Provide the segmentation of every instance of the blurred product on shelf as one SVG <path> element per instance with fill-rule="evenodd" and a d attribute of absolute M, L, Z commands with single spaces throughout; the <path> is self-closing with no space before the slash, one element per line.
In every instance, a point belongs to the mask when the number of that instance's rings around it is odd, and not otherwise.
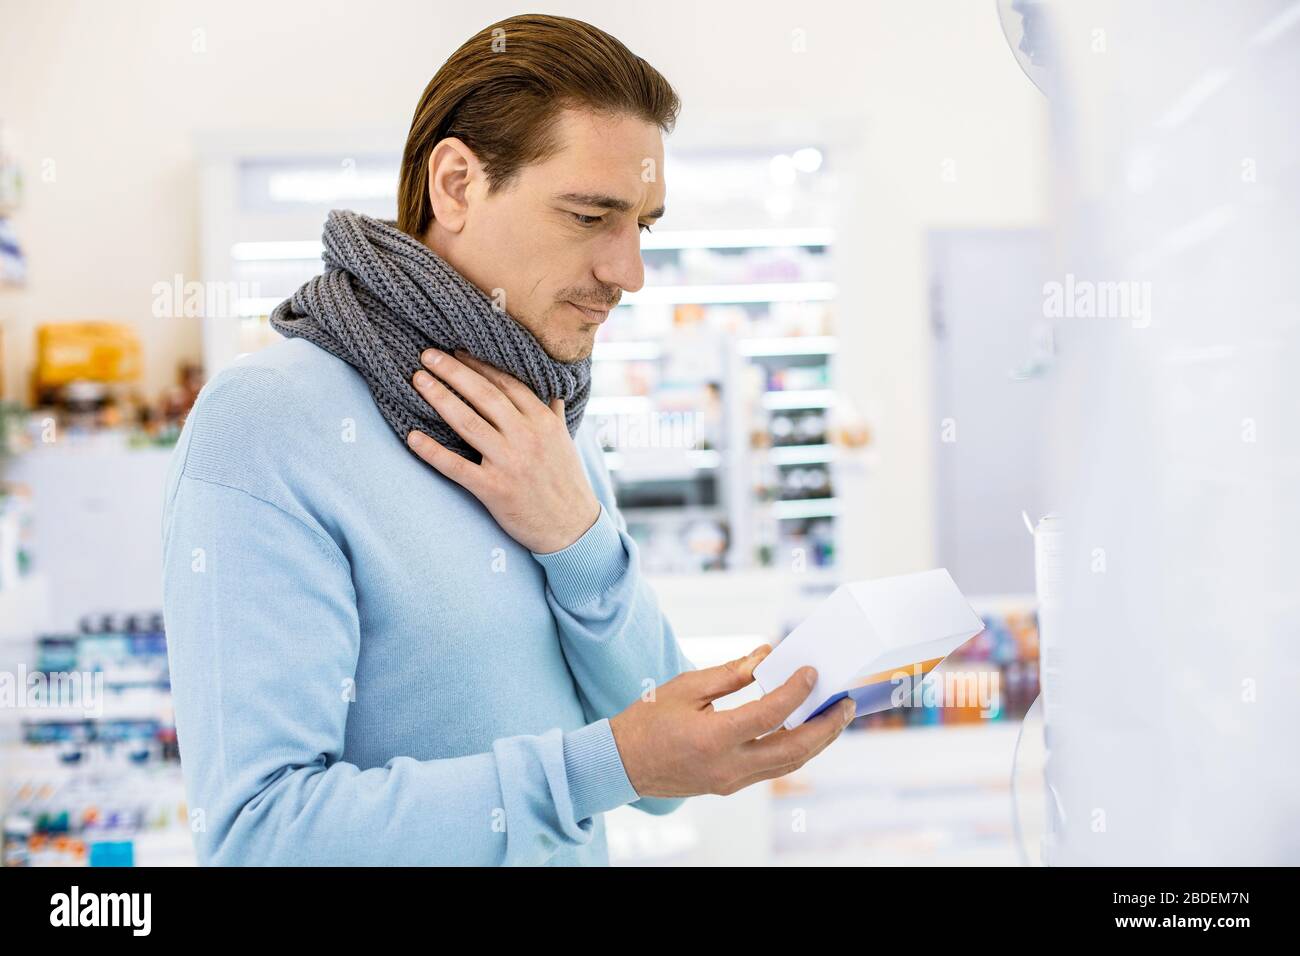
<path fill-rule="evenodd" d="M 56 412 L 58 424 L 70 431 L 88 431 L 119 427 L 141 401 L 132 386 L 141 379 L 142 349 L 134 330 L 126 326 L 106 322 L 47 323 L 38 327 L 36 365 L 32 386 L 34 406 Z"/>
<path fill-rule="evenodd" d="M 6 407 L 0 426 L 0 453 L 19 454 L 37 444 L 51 444 L 63 438 L 117 430 L 127 433 L 132 444 L 174 444 L 203 383 L 202 367 L 192 362 L 179 363 L 177 383 L 166 390 L 155 405 L 146 401 L 138 388 L 141 372 L 141 347 L 134 330 L 127 326 L 98 322 L 44 324 L 38 328 L 36 368 L 31 385 L 35 406 L 25 414 Z"/>
<path fill-rule="evenodd" d="M 648 346 L 663 341 L 674 331 L 695 326 L 739 337 L 742 351 L 748 354 L 762 354 L 769 351 L 779 356 L 783 348 L 791 349 L 788 355 L 798 355 L 832 336 L 833 318 L 833 303 L 786 301 L 726 303 L 702 303 L 685 301 L 674 304 L 634 300 L 630 299 L 618 306 L 601 328 L 599 342 L 611 344 L 637 342 Z M 690 286 L 679 292 L 683 299 L 690 295 Z"/>
<path fill-rule="evenodd" d="M 30 756 L 13 769 L 5 801 L 7 807 L 3 831 L 3 865 L 8 867 L 37 866 L 114 866 L 192 864 L 192 846 L 182 778 L 177 767 L 142 766 L 107 752 L 94 764 L 67 766 L 51 751 Z"/>
<path fill-rule="evenodd" d="M 770 465 L 765 469 L 765 477 L 754 488 L 755 497 L 759 502 L 790 501 L 831 498 L 833 494 L 829 462 L 804 466 L 781 463 Z"/>
<path fill-rule="evenodd" d="M 767 369 L 767 391 L 782 391 L 824 389 L 830 385 L 829 367 L 824 363 L 812 366 L 786 366 Z"/>
<path fill-rule="evenodd" d="M 27 277 L 27 269 L 25 257 L 19 243 L 17 235 L 8 219 L 0 215 L 0 287 L 9 286 L 16 287 L 24 284 Z"/>
<path fill-rule="evenodd" d="M 955 651 L 933 672 L 934 694 L 925 694 L 921 706 L 899 707 L 861 718 L 853 724 L 860 729 L 893 728 L 932 724 L 975 723 L 983 721 L 1020 721 L 1039 694 L 1039 652 L 1037 617 L 1031 599 L 1020 603 L 1012 602 L 980 612 L 986 628 Z M 978 684 L 993 690 L 991 708 L 973 691 Z M 944 680 L 944 674 L 960 677 Z"/>
<path fill-rule="evenodd" d="M 747 248 L 720 248 L 694 247 L 650 249 L 644 251 L 647 284 L 654 286 L 767 284 L 824 281 L 828 278 L 829 268 L 825 247 L 772 246 Z"/>
<path fill-rule="evenodd" d="M 34 564 L 33 545 L 33 508 L 30 490 L 22 485 L 0 483 L 0 591 L 15 587 L 20 580 L 31 572 Z"/>
<path fill-rule="evenodd" d="M 835 562 L 835 537 L 833 520 L 828 517 L 799 519 L 780 521 L 770 516 L 760 522 L 756 552 L 756 563 L 762 567 L 779 567 L 798 573 L 810 568 L 831 568 Z"/>
<path fill-rule="evenodd" d="M 183 362 L 178 366 L 178 382 L 164 392 L 156 409 L 148 406 L 142 409 L 140 422 L 146 432 L 160 437 L 167 433 L 174 442 L 189 411 L 193 406 L 204 383 L 202 367 L 196 363 Z"/>
<path fill-rule="evenodd" d="M 766 429 L 760 428 L 753 443 L 757 447 L 763 447 L 769 444 L 773 447 L 823 445 L 827 444 L 827 415 L 823 409 L 815 407 L 801 407 L 797 410 L 773 412 L 767 422 Z"/>
<path fill-rule="evenodd" d="M 23 177 L 12 140 L 12 135 L 9 128 L 0 122 L 0 216 L 7 216 L 17 211 L 22 205 Z"/>
<path fill-rule="evenodd" d="M 142 349 L 135 331 L 129 326 L 106 322 L 71 322 L 39 325 L 37 329 L 37 364 L 34 386 L 38 402 L 58 402 L 64 398 L 63 391 L 70 386 L 91 382 L 103 386 L 138 382 L 142 371 Z"/>
<path fill-rule="evenodd" d="M 686 552 L 700 570 L 718 570 L 724 567 L 724 559 L 728 541 L 728 537 L 725 525 L 716 521 L 696 520 L 686 524 L 681 536 Z"/>
<path fill-rule="evenodd" d="M 21 286 L 25 282 L 27 275 L 26 261 L 16 234 L 8 218 L 19 209 L 22 203 L 23 181 L 20 164 L 11 145 L 9 131 L 0 123 L 0 288 Z M 0 361 L 0 371 L 4 363 Z M 0 351 L 0 359 L 4 358 Z"/>
<path fill-rule="evenodd" d="M 171 700 L 167 654 L 161 613 L 139 614 L 86 616 L 81 623 L 82 633 L 43 635 L 37 638 L 35 665 L 22 681 L 23 706 L 4 709 L 4 719 L 16 718 L 21 726 L 20 742 L 4 755 L 8 769 L 3 797 L 4 866 L 101 866 L 191 864 L 193 852 Z"/>
<path fill-rule="evenodd" d="M 778 339 L 820 338 L 834 335 L 833 302 L 821 302 L 779 301 L 770 303 L 753 315 L 747 324 L 747 331 L 749 335 L 759 339 Z"/>
<path fill-rule="evenodd" d="M 830 418 L 828 437 L 831 443 L 846 450 L 863 449 L 871 443 L 871 432 L 865 418 L 848 396 L 840 395 L 830 410 Z"/>
<path fill-rule="evenodd" d="M 724 570 L 726 566 L 726 555 L 730 542 L 730 532 L 725 520 L 718 513 L 708 514 L 709 509 L 662 509 L 661 513 L 653 513 L 654 509 L 624 512 L 630 534 L 637 543 L 643 570 L 653 574 L 683 574 Z"/>
<path fill-rule="evenodd" d="M 32 429 L 36 424 L 31 413 L 21 403 L 0 401 L 0 465 L 30 449 L 33 440 Z"/>
<path fill-rule="evenodd" d="M 828 419 L 824 410 L 816 409 L 802 409 L 804 410 L 773 412 L 770 417 L 760 418 L 760 426 L 752 432 L 752 444 L 754 448 L 817 445 L 826 445 Z"/>

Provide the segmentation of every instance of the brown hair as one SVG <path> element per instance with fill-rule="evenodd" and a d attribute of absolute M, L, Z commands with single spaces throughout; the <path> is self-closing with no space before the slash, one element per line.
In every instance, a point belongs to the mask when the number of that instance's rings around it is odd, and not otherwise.
<path fill-rule="evenodd" d="M 600 113 L 634 115 L 671 133 L 680 107 L 679 98 L 665 78 L 611 35 L 578 19 L 527 13 L 489 25 L 461 46 L 439 69 L 421 95 L 404 148 L 398 195 L 398 228 L 421 239 L 433 219 L 428 186 L 428 161 L 435 144 L 450 135 L 461 139 L 483 163 L 490 194 L 508 185 L 521 168 L 544 160 L 561 148 L 554 138 L 554 118 L 563 108 L 584 108 Z"/>

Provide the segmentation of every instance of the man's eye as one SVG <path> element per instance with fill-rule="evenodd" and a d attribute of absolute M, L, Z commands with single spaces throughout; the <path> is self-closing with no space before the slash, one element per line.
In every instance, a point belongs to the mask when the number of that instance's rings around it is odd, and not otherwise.
<path fill-rule="evenodd" d="M 578 224 L 587 227 L 594 226 L 604 221 L 604 216 L 598 216 L 588 215 L 570 212 L 570 214 Z M 652 232 L 650 225 L 643 223 L 638 223 L 639 230 L 646 232 Z"/>

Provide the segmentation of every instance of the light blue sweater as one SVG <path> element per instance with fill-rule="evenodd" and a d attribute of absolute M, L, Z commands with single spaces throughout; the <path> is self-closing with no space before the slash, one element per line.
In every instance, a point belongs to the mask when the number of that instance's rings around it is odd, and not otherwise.
<path fill-rule="evenodd" d="M 602 511 L 592 528 L 564 551 L 537 555 L 510 539 L 473 495 L 415 458 L 386 425 L 361 378 L 350 366 L 306 341 L 295 338 L 244 358 L 209 382 L 184 427 L 167 482 L 163 527 L 165 615 L 179 746 L 200 864 L 472 864 L 607 865 L 603 812 L 628 803 L 656 815 L 676 809 L 681 799 L 640 798 L 630 783 L 607 721 L 648 690 L 691 668 L 641 571 L 637 546 L 625 529 L 590 419 L 575 438 Z"/>

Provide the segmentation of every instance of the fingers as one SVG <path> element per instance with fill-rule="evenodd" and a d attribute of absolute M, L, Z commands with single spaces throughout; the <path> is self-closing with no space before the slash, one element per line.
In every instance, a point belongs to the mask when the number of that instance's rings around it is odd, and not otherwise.
<path fill-rule="evenodd" d="M 508 399 L 518 413 L 529 415 L 544 407 L 541 401 L 530 388 L 513 376 L 469 354 L 462 349 L 457 349 L 454 354 L 457 360 L 465 364 L 492 383 Z"/>
<path fill-rule="evenodd" d="M 418 370 L 412 377 L 412 386 L 463 440 L 486 458 L 498 456 L 505 440 L 492 424 L 483 418 L 444 384 L 424 370 Z"/>
<path fill-rule="evenodd" d="M 774 730 L 807 698 L 816 681 L 816 671 L 811 665 L 800 668 L 780 686 L 759 699 L 720 714 L 719 718 L 725 720 L 736 739 L 748 741 Z"/>
<path fill-rule="evenodd" d="M 454 389 L 470 403 L 476 412 L 498 429 L 503 430 L 520 417 L 518 409 L 496 384 L 466 363 L 431 347 L 421 354 L 421 362 L 431 372 Z"/>
<path fill-rule="evenodd" d="M 710 701 L 741 689 L 753 682 L 752 670 L 771 650 L 771 645 L 763 644 L 748 655 L 717 666 L 688 671 L 676 678 L 686 684 L 691 694 L 701 702 Z"/>
<path fill-rule="evenodd" d="M 851 720 L 856 711 L 851 699 L 845 698 L 816 716 L 792 730 L 785 730 L 751 742 L 746 748 L 759 764 L 774 768 L 797 766 L 805 762 L 835 739 Z"/>
<path fill-rule="evenodd" d="M 429 436 L 419 430 L 412 430 L 407 437 L 407 444 L 419 457 L 446 477 L 478 496 L 482 473 L 482 467 L 451 451 Z"/>
<path fill-rule="evenodd" d="M 760 740 L 753 741 L 745 747 L 745 759 L 755 770 L 735 786 L 732 792 L 761 781 L 781 777 L 798 769 L 822 752 L 851 724 L 856 709 L 850 709 L 853 702 L 847 698 L 791 731 L 782 729 Z"/>

